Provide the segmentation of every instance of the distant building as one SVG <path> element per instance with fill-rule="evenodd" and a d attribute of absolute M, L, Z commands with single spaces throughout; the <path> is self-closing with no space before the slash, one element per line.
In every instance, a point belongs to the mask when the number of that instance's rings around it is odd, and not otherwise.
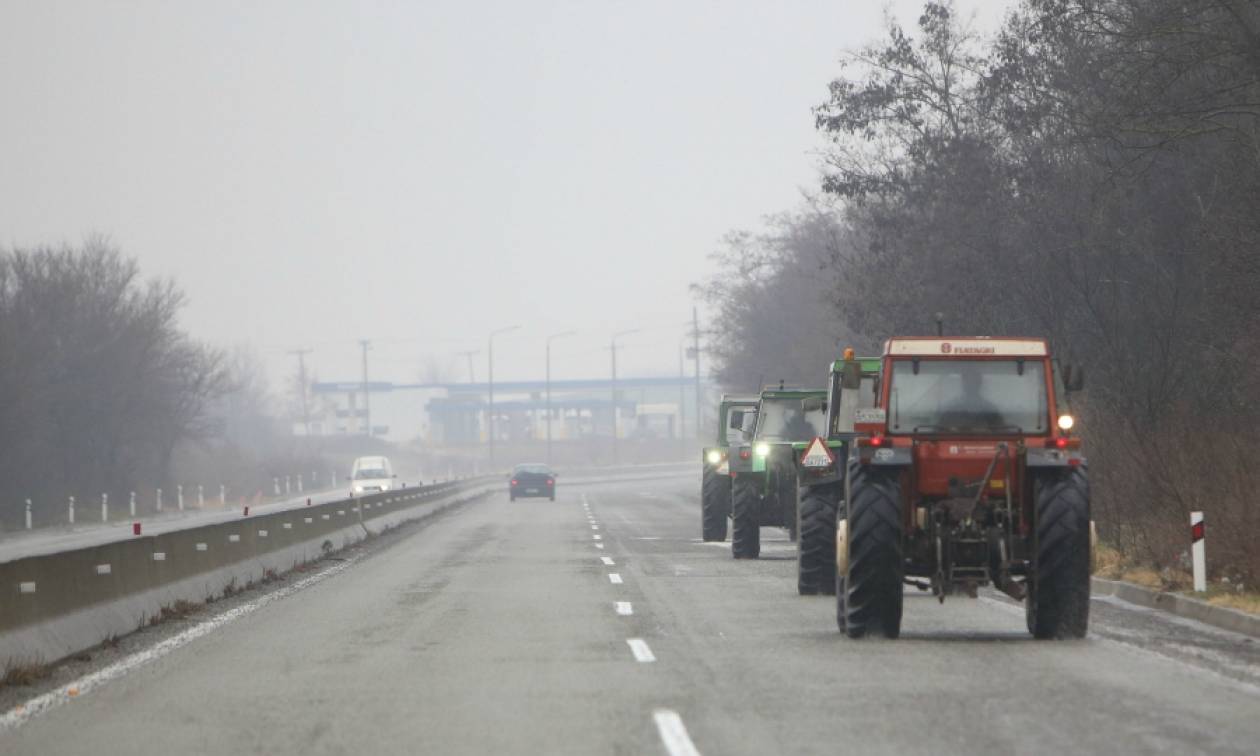
<path fill-rule="evenodd" d="M 369 414 L 373 435 L 393 441 L 421 440 L 438 445 L 465 445 L 486 442 L 488 435 L 489 385 L 482 383 L 396 384 L 378 381 L 368 383 L 365 402 L 364 384 L 357 382 L 323 382 L 312 385 L 322 411 L 311 419 L 311 435 L 364 435 Z M 695 437 L 696 388 L 694 378 L 663 377 L 617 379 L 616 410 L 618 437 L 675 439 Z M 614 420 L 611 379 L 551 381 L 552 439 L 559 440 L 611 435 Z M 546 436 L 546 383 L 542 381 L 507 381 L 494 383 L 495 429 L 497 440 L 510 441 L 544 440 Z M 715 401 L 713 384 L 701 381 L 701 407 L 707 407 Z"/>

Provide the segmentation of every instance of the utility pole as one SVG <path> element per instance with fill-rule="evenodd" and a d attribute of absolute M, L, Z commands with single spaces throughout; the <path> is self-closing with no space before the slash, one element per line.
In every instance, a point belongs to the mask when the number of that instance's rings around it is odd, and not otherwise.
<path fill-rule="evenodd" d="M 491 472 L 495 471 L 495 426 L 493 352 L 494 336 L 519 329 L 520 325 L 516 325 L 498 329 L 490 333 L 488 337 L 488 393 L 489 405 L 488 409 L 489 449 L 489 459 Z"/>
<path fill-rule="evenodd" d="M 296 349 L 289 351 L 289 354 L 294 355 L 298 358 L 300 393 L 301 391 L 301 403 L 304 431 L 304 435 L 309 437 L 310 433 L 309 411 L 308 407 L 307 388 L 308 387 L 304 359 L 305 355 L 311 353 L 312 349 Z"/>
<path fill-rule="evenodd" d="M 566 336 L 572 335 L 576 332 L 571 330 L 548 336 L 546 342 L 546 369 L 545 373 L 546 389 L 546 462 L 549 466 L 552 461 L 552 432 L 551 428 L 552 416 L 551 381 L 551 341 Z"/>
<path fill-rule="evenodd" d="M 617 380 L 617 339 L 622 336 L 638 333 L 641 329 L 634 329 L 615 333 L 612 335 L 610 348 L 611 356 L 611 410 L 612 432 L 612 454 L 614 466 L 618 463 L 619 441 L 619 424 Z"/>
<path fill-rule="evenodd" d="M 468 380 L 470 384 L 475 382 L 475 374 L 473 357 L 479 354 L 480 350 L 469 350 L 456 353 L 460 356 L 466 357 L 468 366 L 469 376 Z"/>
<path fill-rule="evenodd" d="M 698 309 L 693 304 L 693 346 L 695 354 L 695 362 L 696 438 L 701 439 L 701 428 L 703 412 L 701 401 L 701 378 L 700 345 L 699 338 L 700 332 L 698 322 Z"/>
<path fill-rule="evenodd" d="M 368 359 L 367 354 L 370 347 L 370 341 L 364 338 L 360 343 L 362 351 L 362 389 L 364 401 L 365 418 L 367 435 L 371 438 L 372 432 L 368 378 Z"/>
<path fill-rule="evenodd" d="M 685 420 L 685 352 L 686 350 L 684 345 L 689 336 L 685 336 L 680 341 L 678 346 L 679 356 L 679 396 L 677 430 L 680 446 L 680 450 L 685 448 L 684 436 Z"/>

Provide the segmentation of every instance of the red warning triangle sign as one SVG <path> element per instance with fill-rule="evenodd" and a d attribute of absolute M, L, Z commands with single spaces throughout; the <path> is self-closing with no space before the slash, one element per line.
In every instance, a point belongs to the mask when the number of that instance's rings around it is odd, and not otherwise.
<path fill-rule="evenodd" d="M 815 437 L 806 451 L 801 460 L 803 466 L 809 468 L 819 468 L 828 467 L 834 464 L 835 460 L 834 454 L 828 447 L 822 437 Z"/>

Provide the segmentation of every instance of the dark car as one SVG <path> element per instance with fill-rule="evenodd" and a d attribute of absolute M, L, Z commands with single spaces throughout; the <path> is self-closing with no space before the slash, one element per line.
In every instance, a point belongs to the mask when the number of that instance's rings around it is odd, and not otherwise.
<path fill-rule="evenodd" d="M 555 481 L 556 475 L 547 465 L 538 463 L 516 465 L 511 474 L 509 492 L 512 502 L 519 497 L 547 497 L 551 500 L 555 501 Z"/>

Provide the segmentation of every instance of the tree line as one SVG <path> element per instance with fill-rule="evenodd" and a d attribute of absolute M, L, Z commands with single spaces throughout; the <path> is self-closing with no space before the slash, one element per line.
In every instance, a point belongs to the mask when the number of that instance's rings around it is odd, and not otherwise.
<path fill-rule="evenodd" d="M 177 484 L 207 484 L 206 498 L 218 497 L 218 483 L 228 485 L 234 497 L 270 487 L 271 475 L 321 468 L 318 458 L 285 445 L 289 439 L 269 409 L 269 397 L 256 358 L 240 350 L 228 353 L 194 339 L 179 327 L 178 316 L 186 298 L 174 281 L 143 278 L 138 265 L 103 238 L 93 238 L 79 246 L 0 249 L 0 530 L 23 527 L 25 500 L 31 499 L 35 526 L 65 521 L 68 496 L 74 496 L 86 507 L 96 506 L 102 493 L 109 494 L 115 514 L 124 514 L 132 490 L 140 494 L 142 512 L 155 508 L 154 489 L 165 486 L 167 507 L 174 508 Z M 100 515 L 84 513 L 84 521 Z"/>
<path fill-rule="evenodd" d="M 1189 510 L 1207 512 L 1216 572 L 1260 579 L 1260 553 L 1250 541 L 1260 530 L 1260 506 L 1251 503 L 1260 480 L 1260 371 L 1260 212 L 1260 6 L 1246 0 L 1021 0 L 994 36 L 977 36 L 949 2 L 928 2 L 911 28 L 891 21 L 884 38 L 846 56 L 813 117 L 825 144 L 820 192 L 805 208 L 771 218 L 762 233 L 732 233 L 715 256 L 719 271 L 698 289 L 716 311 L 713 343 L 722 383 L 737 391 L 755 388 L 757 378 L 820 381 L 823 360 L 843 340 L 868 349 L 889 335 L 928 332 L 940 311 L 950 333 L 1047 336 L 1060 358 L 1087 367 L 1089 387 L 1076 405 L 1089 451 L 1095 513 L 1105 538 L 1128 555 L 1161 567 L 1176 566 L 1186 549 Z"/>

